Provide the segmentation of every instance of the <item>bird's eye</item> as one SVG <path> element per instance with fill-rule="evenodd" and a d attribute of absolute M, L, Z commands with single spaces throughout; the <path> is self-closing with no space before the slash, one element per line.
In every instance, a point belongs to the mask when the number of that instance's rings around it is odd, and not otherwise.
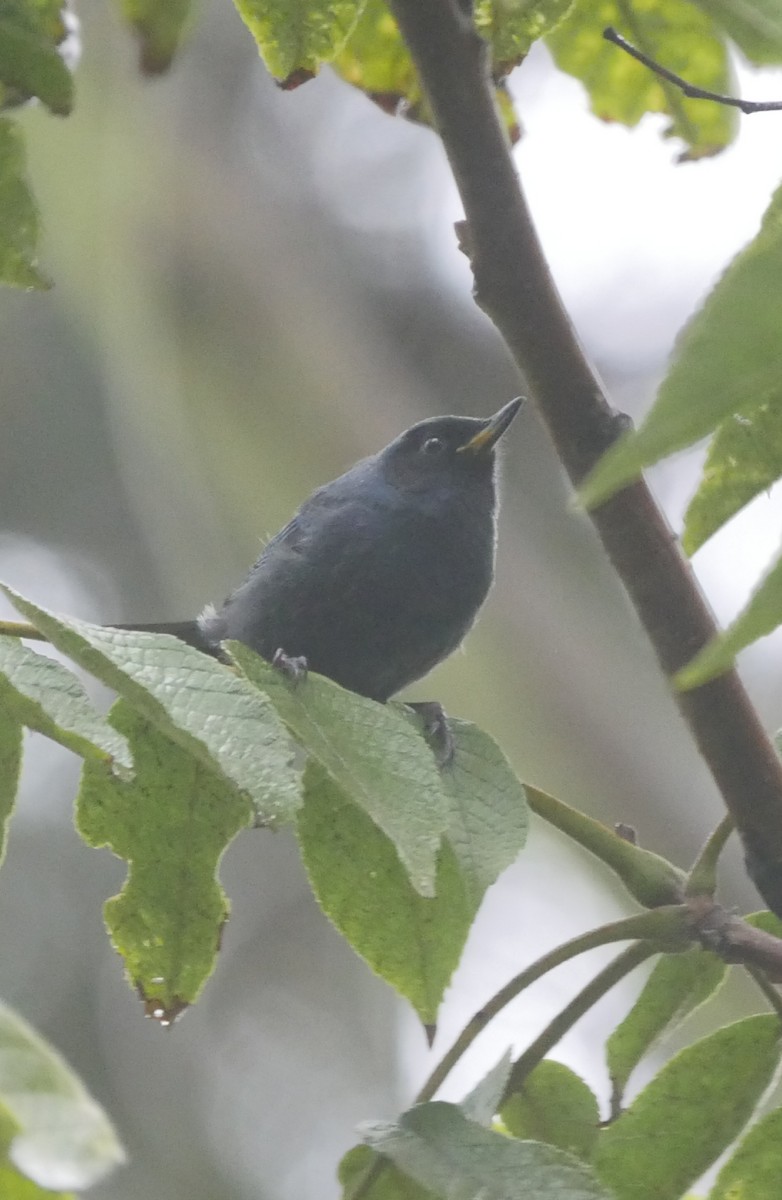
<path fill-rule="evenodd" d="M 430 437 L 424 441 L 421 448 L 423 453 L 428 455 L 435 456 L 440 455 L 445 449 L 445 444 L 442 439 L 435 437 Z"/>

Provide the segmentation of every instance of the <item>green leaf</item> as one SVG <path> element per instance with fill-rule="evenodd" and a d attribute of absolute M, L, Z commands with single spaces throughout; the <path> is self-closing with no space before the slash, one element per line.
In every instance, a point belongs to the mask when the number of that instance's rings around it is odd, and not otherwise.
<path fill-rule="evenodd" d="M 556 1148 L 532 1141 L 517 1141 L 467 1120 L 457 1106 L 442 1102 L 433 1102 L 415 1107 L 402 1115 L 397 1123 L 380 1123 L 362 1126 L 360 1133 L 371 1147 L 389 1158 L 404 1172 L 439 1196 L 451 1200 L 559 1200 L 612 1200 L 586 1164 Z"/>
<path fill-rule="evenodd" d="M 736 137 L 738 122 L 735 110 L 706 101 L 686 99 L 678 89 L 663 80 L 602 36 L 605 28 L 610 25 L 634 45 L 696 86 L 725 94 L 732 89 L 726 48 L 722 36 L 705 12 L 680 0 L 634 0 L 632 10 L 621 0 L 577 0 L 570 13 L 546 39 L 559 68 L 576 77 L 586 86 L 593 112 L 602 120 L 617 121 L 632 127 L 647 113 L 664 113 L 672 119 L 663 136 L 681 138 L 687 148 L 680 158 L 694 159 L 719 152 Z"/>
<path fill-rule="evenodd" d="M 691 662 L 674 676 L 673 682 L 681 691 L 697 687 L 730 668 L 737 654 L 751 644 L 774 631 L 782 622 L 782 557 L 780 557 L 756 589 L 745 607 L 729 628 L 710 641 Z"/>
<path fill-rule="evenodd" d="M 711 444 L 700 485 L 687 510 L 681 546 L 690 556 L 723 525 L 759 493 L 770 488 L 782 474 L 782 391 L 779 397 L 743 415 L 732 415 L 719 425 Z"/>
<path fill-rule="evenodd" d="M 782 62 L 782 11 L 777 0 L 700 0 L 696 0 L 700 7 L 710 15 L 725 31 L 749 60 L 756 65 L 774 65 Z"/>
<path fill-rule="evenodd" d="M 255 38 L 260 52 L 270 72 L 280 81 L 286 81 L 295 73 L 315 73 L 322 64 L 334 58 L 349 36 L 363 8 L 362 0 L 298 0 L 292 4 L 287 0 L 234 0 L 239 14 Z"/>
<path fill-rule="evenodd" d="M 709 1200 L 778 1200 L 782 1175 L 782 1109 L 778 1108 L 767 1115 L 753 1127 L 721 1170 L 714 1186 L 709 1195 Z"/>
<path fill-rule="evenodd" d="M 382 1167 L 362 1193 L 362 1200 L 436 1200 L 433 1193 L 415 1183 L 409 1176 L 405 1175 L 387 1160 L 379 1160 L 377 1154 L 364 1145 L 352 1147 L 344 1156 L 339 1164 L 338 1177 L 347 1198 L 353 1196 L 357 1187 L 375 1168 L 375 1163 L 382 1162 Z"/>
<path fill-rule="evenodd" d="M 403 99 L 416 110 L 422 103 L 422 93 L 415 68 L 393 18 L 383 0 L 366 0 L 355 26 L 333 61 L 334 69 L 343 79 L 362 90 L 393 112 Z"/>
<path fill-rule="evenodd" d="M 41 1188 L 57 1191 L 87 1188 L 101 1179 L 126 1158 L 124 1152 L 106 1115 L 57 1052 L 40 1038 L 31 1027 L 0 1002 L 0 1106 L 15 1127 L 7 1153 L 9 1163 Z M 17 1189 L 20 1200 L 27 1200 L 26 1191 Z"/>
<path fill-rule="evenodd" d="M 23 1176 L 12 1167 L 0 1163 L 0 1196 L 5 1200 L 52 1200 L 53 1192 L 49 1189 L 44 1189 Z M 73 1193 L 56 1192 L 60 1200 L 77 1200 Z"/>
<path fill-rule="evenodd" d="M 131 774 L 132 760 L 127 742 L 94 709 L 77 678 L 52 658 L 36 653 L 17 638 L 0 636 L 0 709 L 30 728 L 42 733 L 83 757 L 96 758 L 108 765 L 116 765 L 119 773 Z"/>
<path fill-rule="evenodd" d="M 436 858 L 447 818 L 447 804 L 440 775 L 430 749 L 408 719 L 409 710 L 393 705 L 380 704 L 343 689 L 330 680 L 311 673 L 307 679 L 292 685 L 285 676 L 240 642 L 228 642 L 227 649 L 247 679 L 266 695 L 297 741 L 325 768 L 347 798 L 365 811 L 394 844 L 415 888 L 423 895 L 433 894 Z"/>
<path fill-rule="evenodd" d="M 494 1067 L 480 1080 L 460 1103 L 459 1108 L 467 1119 L 482 1125 L 490 1126 L 497 1112 L 509 1079 L 512 1065 L 511 1051 L 507 1050 Z"/>
<path fill-rule="evenodd" d="M 477 0 L 474 9 L 474 19 L 477 30 L 490 46 L 493 66 L 493 79 L 505 75 L 525 57 L 534 42 L 553 29 L 573 7 L 573 0 L 539 0 L 535 3 L 509 3 L 505 0 Z"/>
<path fill-rule="evenodd" d="M 0 706 L 0 866 L 3 862 L 7 841 L 8 827 L 12 813 L 17 792 L 21 767 L 23 730 L 21 724 L 4 714 Z"/>
<path fill-rule="evenodd" d="M 391 841 L 348 797 L 322 766 L 311 760 L 305 772 L 305 801 L 299 815 L 298 832 L 302 855 L 314 892 L 324 912 L 371 968 L 411 1002 L 426 1026 L 434 1023 L 444 990 L 458 962 L 474 915 L 453 852 L 445 842 L 440 851 L 436 882 L 436 896 L 427 899 L 414 890 Z"/>
<path fill-rule="evenodd" d="M 580 497 L 586 506 L 598 505 L 652 462 L 701 440 L 734 414 L 753 413 L 763 404 L 779 402 L 782 371 L 782 342 L 778 334 L 782 321 L 782 294 L 777 286 L 782 268 L 782 187 L 773 196 L 757 236 L 734 259 L 705 302 L 678 338 L 675 356 L 652 409 L 636 433 L 629 432 L 604 455 L 583 486 Z"/>
<path fill-rule="evenodd" d="M 50 287 L 49 281 L 38 271 L 36 263 L 40 224 L 38 209 L 24 176 L 25 166 L 24 145 L 21 133 L 15 124 L 4 118 L 0 118 L 0 282 L 17 287 L 42 290 Z"/>
<path fill-rule="evenodd" d="M 124 16 L 137 33 L 140 45 L 140 68 L 145 74 L 160 74 L 168 69 L 178 48 L 184 27 L 191 13 L 192 0 L 121 0 Z"/>
<path fill-rule="evenodd" d="M 601 1133 L 594 1160 L 599 1175 L 614 1191 L 618 1200 L 678 1200 L 742 1131 L 772 1079 L 780 1057 L 780 1027 L 777 1015 L 763 1014 L 732 1023 L 682 1051 L 666 1065 L 617 1120 Z"/>
<path fill-rule="evenodd" d="M 447 836 L 454 850 L 471 899 L 477 909 L 486 890 L 506 867 L 512 864 L 525 844 L 529 820 L 529 813 L 525 790 L 501 750 L 491 737 L 476 726 L 450 717 L 448 723 L 454 746 L 453 760 L 442 772 L 441 781 L 448 803 Z"/>
<path fill-rule="evenodd" d="M 58 46 L 65 41 L 69 31 L 63 16 L 64 0 L 5 0 L 0 9 L 0 108 L 19 104 L 36 96 L 55 114 L 66 115 L 71 111 L 73 103 L 73 80 L 69 69 L 58 50 Z"/>
<path fill-rule="evenodd" d="M 230 907 L 215 875 L 226 846 L 253 818 L 248 801 L 148 723 L 122 699 L 111 710 L 111 722 L 128 738 L 134 753 L 137 774 L 131 783 L 120 782 L 89 761 L 85 763 L 77 811 L 77 825 L 82 836 L 93 847 L 107 846 L 129 863 L 129 874 L 121 893 L 105 904 L 105 920 L 114 945 L 125 961 L 130 982 L 141 992 L 148 1014 L 168 1024 L 184 1007 L 194 1001 L 214 967 L 221 931 Z"/>
<path fill-rule="evenodd" d="M 384 0 L 366 0 L 356 24 L 343 46 L 333 59 L 332 66 L 343 79 L 362 90 L 385 111 L 393 113 L 400 111 L 409 119 L 432 125 L 432 116 L 408 51 Z M 571 0 L 545 0 L 535 5 L 509 5 L 501 0 L 479 0 L 475 8 L 475 19 L 481 33 L 490 42 L 493 58 L 493 79 L 500 80 L 520 61 L 541 29 L 552 27 L 558 17 L 569 7 Z M 495 96 L 502 119 L 512 141 L 519 140 L 518 123 L 511 99 L 503 86 L 495 88 Z"/>
<path fill-rule="evenodd" d="M 597 1141 L 600 1119 L 597 1100 L 584 1080 L 564 1064 L 546 1058 L 530 1073 L 520 1090 L 508 1097 L 500 1112 L 501 1119 L 508 1132 L 516 1138 L 547 1143 L 569 1152 L 584 1160 L 589 1159 Z"/>
<path fill-rule="evenodd" d="M 631 1011 L 610 1036 L 606 1044 L 607 1063 L 616 1101 L 620 1100 L 631 1073 L 644 1056 L 664 1037 L 670 1034 L 697 1008 L 713 995 L 721 985 L 727 972 L 727 965 L 710 952 L 696 948 L 679 954 L 662 956 L 654 967 Z"/>
<path fill-rule="evenodd" d="M 294 754 L 288 738 L 268 698 L 221 663 L 169 635 L 122 631 L 55 615 L 22 598 L 9 587 L 3 588 L 11 601 L 61 651 L 129 701 L 145 717 L 210 770 L 217 770 L 226 780 L 251 797 L 259 821 L 273 826 L 290 820 L 300 802 L 300 774 L 293 766 Z"/>

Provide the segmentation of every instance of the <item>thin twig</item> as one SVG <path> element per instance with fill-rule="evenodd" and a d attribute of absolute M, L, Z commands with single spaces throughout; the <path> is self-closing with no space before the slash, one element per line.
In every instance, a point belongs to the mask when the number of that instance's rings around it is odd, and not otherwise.
<path fill-rule="evenodd" d="M 692 84 L 679 75 L 665 67 L 643 51 L 631 43 L 610 26 L 603 31 L 604 38 L 618 47 L 662 79 L 674 85 L 688 98 L 705 100 L 723 105 L 737 108 L 746 115 L 758 112 L 782 110 L 782 101 L 752 101 L 715 92 Z"/>
<path fill-rule="evenodd" d="M 472 1017 L 419 1091 L 414 1103 L 422 1103 L 431 1099 L 437 1092 L 447 1076 L 477 1038 L 502 1009 L 530 986 L 556 967 L 589 950 L 621 940 L 653 939 L 657 950 L 666 925 L 673 936 L 677 929 L 684 935 L 683 945 L 687 941 L 682 918 L 686 911 L 682 906 L 672 906 L 668 909 L 658 909 L 653 912 L 619 920 L 578 936 L 557 947 L 520 972 L 501 989 Z"/>
<path fill-rule="evenodd" d="M 23 622 L 9 621 L 0 621 L 0 636 L 7 636 L 29 640 L 44 641 L 50 640 L 32 625 Z"/>
<path fill-rule="evenodd" d="M 453 0 L 388 0 L 417 68 L 457 182 L 467 218 L 476 299 L 503 336 L 540 411 L 568 475 L 577 487 L 622 429 L 583 353 L 558 295 L 532 223 L 492 96 L 487 47 Z M 735 670 L 675 698 L 743 841 L 748 865 L 769 907 L 782 914 L 782 764 Z M 672 676 L 718 632 L 713 616 L 667 522 L 642 480 L 626 488 L 590 513 L 605 548 L 625 586 L 667 677 Z"/>
<path fill-rule="evenodd" d="M 657 951 L 657 947 L 647 942 L 637 942 L 627 948 L 594 977 L 562 1011 L 557 1015 L 519 1058 L 514 1062 L 501 1103 L 514 1092 L 519 1090 L 531 1072 L 580 1018 L 623 978 Z"/>

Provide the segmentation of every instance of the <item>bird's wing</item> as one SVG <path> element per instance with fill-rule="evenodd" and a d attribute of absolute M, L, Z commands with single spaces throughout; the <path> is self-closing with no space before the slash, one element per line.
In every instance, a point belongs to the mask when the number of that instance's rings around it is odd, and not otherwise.
<path fill-rule="evenodd" d="M 345 476 L 318 489 L 307 498 L 290 521 L 269 540 L 260 556 L 259 563 L 271 552 L 281 549 L 298 552 L 315 536 L 323 537 L 328 529 L 333 514 L 344 512 L 346 496 L 341 485 Z"/>
<path fill-rule="evenodd" d="M 260 557 L 262 559 L 271 549 L 283 546 L 290 549 L 296 549 L 301 543 L 303 539 L 303 532 L 300 517 L 300 512 L 297 512 L 292 519 L 268 541 Z"/>

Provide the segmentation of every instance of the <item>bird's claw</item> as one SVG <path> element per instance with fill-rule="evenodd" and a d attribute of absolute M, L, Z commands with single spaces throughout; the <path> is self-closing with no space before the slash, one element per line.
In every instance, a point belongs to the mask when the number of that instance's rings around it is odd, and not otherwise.
<path fill-rule="evenodd" d="M 305 656 L 288 656 L 282 648 L 278 648 L 273 656 L 271 665 L 283 675 L 293 687 L 306 681 L 308 670 L 308 664 Z"/>
<path fill-rule="evenodd" d="M 423 733 L 434 754 L 437 763 L 440 768 L 448 767 L 453 760 L 455 749 L 454 740 L 447 719 L 447 715 L 441 704 L 435 700 L 426 702 L 414 702 L 407 704 L 421 719 L 423 726 Z"/>

